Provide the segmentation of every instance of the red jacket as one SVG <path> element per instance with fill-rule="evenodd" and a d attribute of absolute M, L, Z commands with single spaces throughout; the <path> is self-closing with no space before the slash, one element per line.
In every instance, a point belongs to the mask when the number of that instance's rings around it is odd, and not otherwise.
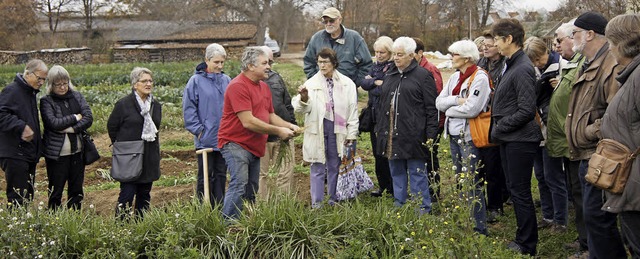
<path fill-rule="evenodd" d="M 443 82 L 441 74 L 438 68 L 432 63 L 431 63 L 423 56 L 420 61 L 419 65 L 427 70 L 432 73 L 433 76 L 436 84 L 435 84 L 437 92 L 438 96 L 439 95 L 443 88 Z M 444 126 L 445 119 L 446 117 L 444 113 L 440 112 L 439 113 L 439 127 L 441 130 Z"/>

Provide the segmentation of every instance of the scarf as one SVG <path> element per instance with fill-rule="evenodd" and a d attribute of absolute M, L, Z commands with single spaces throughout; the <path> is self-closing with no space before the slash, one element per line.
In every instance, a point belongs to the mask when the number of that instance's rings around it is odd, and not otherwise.
<path fill-rule="evenodd" d="M 452 95 L 459 95 L 461 90 L 461 87 L 465 80 L 468 78 L 477 70 L 477 67 L 474 63 L 472 66 L 468 67 L 464 73 L 460 72 L 461 75 L 460 76 L 456 85 L 452 91 Z"/>
<path fill-rule="evenodd" d="M 334 132 L 337 133 L 347 134 L 347 123 L 346 119 L 348 116 L 348 102 L 344 96 L 346 96 L 344 85 L 339 82 L 339 77 L 335 76 L 333 78 L 329 78 L 325 79 L 325 85 L 326 83 L 325 92 L 328 98 L 327 99 L 326 108 L 327 112 L 325 118 L 334 122 Z"/>
<path fill-rule="evenodd" d="M 141 138 L 142 139 L 148 142 L 152 142 L 156 140 L 156 134 L 158 131 L 152 119 L 151 114 L 151 105 L 153 96 L 150 94 L 146 100 L 147 101 L 142 101 L 141 97 L 134 91 L 135 96 L 138 103 L 141 109 L 140 114 L 143 116 L 144 120 Z"/>

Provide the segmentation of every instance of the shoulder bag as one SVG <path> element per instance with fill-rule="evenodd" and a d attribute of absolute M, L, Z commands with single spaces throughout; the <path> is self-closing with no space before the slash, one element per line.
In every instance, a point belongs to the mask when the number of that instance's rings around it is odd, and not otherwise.
<path fill-rule="evenodd" d="M 359 117 L 359 124 L 358 128 L 359 132 L 371 132 L 374 128 L 374 118 L 373 109 L 371 106 L 367 106 L 367 107 L 363 109 Z"/>
<path fill-rule="evenodd" d="M 85 131 L 83 131 L 81 137 L 82 135 L 83 145 L 83 151 L 84 161 L 85 165 L 89 165 L 93 163 L 99 159 L 100 157 L 99 153 L 95 145 L 91 136 Z"/>
<path fill-rule="evenodd" d="M 129 182 L 137 180 L 141 175 L 143 166 L 144 140 L 138 140 L 136 141 L 117 141 L 113 143 L 111 177 L 116 180 L 122 182 Z"/>
<path fill-rule="evenodd" d="M 595 153 L 591 157 L 588 164 L 587 174 L 585 176 L 586 181 L 599 188 L 614 194 L 618 194 L 622 193 L 626 184 L 628 178 L 631 171 L 632 165 L 640 150 L 639 148 L 632 153 L 625 145 L 612 139 L 601 139 L 598 143 Z"/>
<path fill-rule="evenodd" d="M 491 105 L 488 105 L 486 111 L 484 110 L 476 117 L 468 120 L 470 126 L 470 130 L 471 136 L 473 143 L 477 148 L 481 148 L 494 146 L 497 144 L 490 143 L 489 139 L 490 135 L 491 117 Z M 479 68 L 470 76 L 467 87 L 467 92 L 468 92 L 477 72 L 483 69 Z M 490 89 L 491 91 L 490 100 L 492 99 L 494 87 L 490 77 L 489 79 Z"/>

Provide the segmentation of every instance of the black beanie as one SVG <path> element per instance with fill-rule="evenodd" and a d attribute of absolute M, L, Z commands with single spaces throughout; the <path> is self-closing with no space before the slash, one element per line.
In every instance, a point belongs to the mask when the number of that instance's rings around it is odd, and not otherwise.
<path fill-rule="evenodd" d="M 608 22 L 606 18 L 602 14 L 593 11 L 589 11 L 582 14 L 575 20 L 574 25 L 577 27 L 587 30 L 592 30 L 597 33 L 603 35 L 605 34 L 605 29 Z"/>

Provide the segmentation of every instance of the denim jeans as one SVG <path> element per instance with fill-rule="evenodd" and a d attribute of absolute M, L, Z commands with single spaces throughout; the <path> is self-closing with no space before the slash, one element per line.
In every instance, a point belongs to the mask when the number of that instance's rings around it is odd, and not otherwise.
<path fill-rule="evenodd" d="M 120 182 L 120 192 L 118 198 L 118 204 L 116 208 L 116 217 L 123 219 L 128 217 L 129 210 L 133 207 L 136 217 L 143 217 L 143 212 L 149 209 L 151 197 L 150 193 L 152 188 L 153 182 L 147 183 L 130 183 Z M 135 197 L 135 203 L 133 202 Z"/>
<path fill-rule="evenodd" d="M 550 189 L 546 182 L 545 176 L 544 167 L 543 151 L 544 147 L 537 147 L 534 162 L 534 174 L 538 182 L 538 187 L 540 198 L 540 205 L 543 218 L 547 220 L 552 220 L 554 215 L 554 210 L 552 197 Z"/>
<path fill-rule="evenodd" d="M 408 181 L 410 180 L 411 193 L 418 197 L 422 196 L 422 204 L 420 207 L 420 213 L 429 213 L 431 210 L 431 199 L 429 191 L 428 174 L 426 170 L 426 159 L 394 159 L 389 161 L 389 165 L 393 183 L 394 197 L 394 204 L 399 207 L 405 204 L 408 197 Z"/>
<path fill-rule="evenodd" d="M 583 213 L 588 239 L 588 247 L 590 258 L 626 258 L 626 252 L 619 232 L 617 226 L 617 214 L 611 213 L 601 210 L 604 203 L 604 195 L 603 191 L 587 182 L 584 178 L 587 172 L 588 166 L 588 159 L 580 161 L 579 173 L 582 186 L 583 202 Z"/>
<path fill-rule="evenodd" d="M 563 167 L 563 158 L 555 158 L 548 155 L 546 148 L 542 147 L 540 149 L 540 155 L 542 159 L 543 169 L 540 176 L 536 167 L 535 172 L 539 182 L 539 187 L 541 199 L 541 203 L 544 219 L 552 219 L 557 224 L 567 226 L 568 209 L 567 205 L 568 199 L 566 184 L 566 176 Z M 543 197 L 543 189 L 546 190 Z"/>
<path fill-rule="evenodd" d="M 638 231 L 640 228 L 640 211 L 624 211 L 619 214 L 621 231 L 625 242 L 630 252 L 632 258 L 636 258 L 640 257 L 640 231 Z"/>
<path fill-rule="evenodd" d="M 572 202 L 574 206 L 575 214 L 575 223 L 578 234 L 578 238 L 580 245 L 580 250 L 584 251 L 588 250 L 588 245 L 586 227 L 584 222 L 583 205 L 582 190 L 582 186 L 581 182 L 579 178 L 579 171 L 580 161 L 572 161 L 565 157 L 563 158 L 564 162 L 564 167 L 566 171 L 568 185 L 569 185 L 570 194 L 572 197 Z"/>
<path fill-rule="evenodd" d="M 506 180 L 507 186 L 510 190 L 517 222 L 517 226 L 516 235 L 514 241 L 522 248 L 524 253 L 528 254 L 535 255 L 538 241 L 538 234 L 535 209 L 532 197 L 531 188 L 531 174 L 533 167 L 533 161 L 539 144 L 534 142 L 505 142 L 500 145 L 501 159 Z"/>
<path fill-rule="evenodd" d="M 451 135 L 450 138 L 450 146 L 453 163 L 456 167 L 456 175 L 459 176 L 463 173 L 467 175 L 463 178 L 458 178 L 460 179 L 471 180 L 469 175 L 473 174 L 473 188 L 467 193 L 461 193 L 461 195 L 466 195 L 470 200 L 472 207 L 471 213 L 475 221 L 475 226 L 474 230 L 479 233 L 487 235 L 488 234 L 486 226 L 486 204 L 483 189 L 484 178 L 476 171 L 476 167 L 479 162 L 480 155 L 478 150 L 472 142 L 467 142 L 458 136 Z M 459 183 L 458 188 L 463 188 L 465 187 Z"/>
<path fill-rule="evenodd" d="M 226 163 L 220 151 L 215 151 L 207 153 L 208 167 L 209 193 L 211 206 L 221 205 L 225 194 L 225 188 L 227 177 L 227 168 Z M 204 187 L 203 160 L 202 155 L 197 155 L 198 165 L 198 170 L 196 192 L 197 190 L 197 198 L 201 201 L 204 195 Z"/>
<path fill-rule="evenodd" d="M 258 190 L 259 186 L 260 159 L 234 142 L 229 142 L 222 147 L 221 152 L 226 162 L 230 172 L 230 179 L 228 189 L 225 195 L 222 212 L 225 219 L 238 219 L 243 207 L 243 199 L 251 202 L 255 202 L 255 194 Z"/>

